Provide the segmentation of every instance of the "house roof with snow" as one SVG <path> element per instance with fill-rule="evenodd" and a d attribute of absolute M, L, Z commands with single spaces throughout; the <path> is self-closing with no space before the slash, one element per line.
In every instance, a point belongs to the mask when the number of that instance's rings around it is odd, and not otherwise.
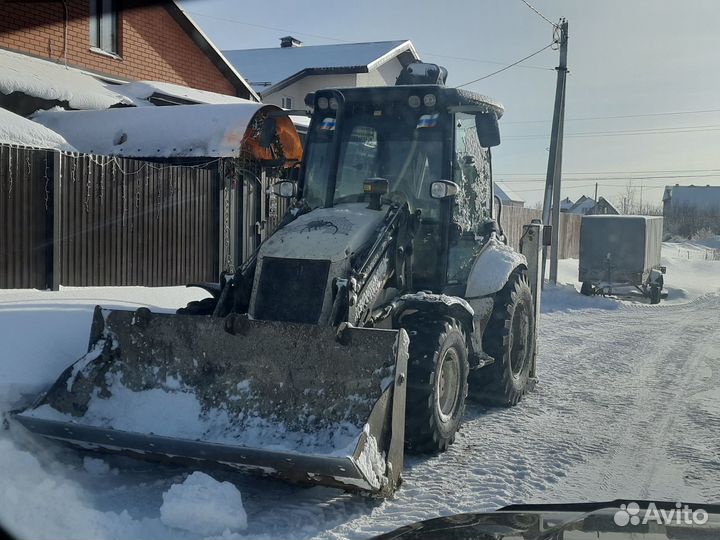
<path fill-rule="evenodd" d="M 588 213 L 594 208 L 596 204 L 595 200 L 584 195 L 582 195 L 568 210 L 568 212 L 583 215 Z"/>
<path fill-rule="evenodd" d="M 569 210 L 573 205 L 574 203 L 568 196 L 560 201 L 560 210 L 564 212 Z"/>
<path fill-rule="evenodd" d="M 670 204 L 676 208 L 686 206 L 701 209 L 713 209 L 720 208 L 720 186 L 712 186 L 708 185 L 704 186 L 681 186 L 677 184 L 673 186 L 666 186 L 663 196 L 663 203 Z"/>
<path fill-rule="evenodd" d="M 5 144 L 43 149 L 47 149 L 69 151 L 75 151 L 75 148 L 66 141 L 64 137 L 48 128 L 4 109 L 0 108 L 0 144 Z"/>
<path fill-rule="evenodd" d="M 391 41 L 310 46 L 286 46 L 271 48 L 232 50 L 223 51 L 228 60 L 246 77 L 252 87 L 260 94 L 268 94 L 276 91 L 307 75 L 354 73 L 366 73 L 397 56 L 403 66 L 420 58 L 410 40 Z"/>
<path fill-rule="evenodd" d="M 494 189 L 495 195 L 497 195 L 504 204 L 508 204 L 512 203 L 519 204 L 524 204 L 525 203 L 524 199 L 515 193 L 509 188 L 505 185 L 499 182 L 494 182 Z"/>

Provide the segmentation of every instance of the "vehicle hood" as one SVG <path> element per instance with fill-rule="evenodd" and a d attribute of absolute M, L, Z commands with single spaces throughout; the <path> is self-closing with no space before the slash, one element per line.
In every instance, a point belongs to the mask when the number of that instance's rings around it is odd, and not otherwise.
<path fill-rule="evenodd" d="M 366 203 L 352 203 L 329 208 L 319 208 L 304 214 L 275 232 L 261 247 L 259 256 L 338 261 L 353 255 L 373 238 L 376 230 L 383 221 L 387 212 L 387 205 L 380 210 L 369 210 Z"/>
<path fill-rule="evenodd" d="M 513 505 L 491 512 L 458 514 L 415 523 L 376 537 L 370 540 L 390 539 L 419 540 L 454 539 L 492 540 L 511 539 L 536 540 L 562 538 L 574 538 L 572 530 L 578 533 L 577 538 L 606 538 L 616 540 L 657 540 L 662 538 L 689 539 L 720 538 L 720 505 L 687 503 L 680 503 L 699 516 L 700 511 L 706 512 L 707 520 L 704 524 L 678 518 L 669 512 L 677 509 L 677 502 L 616 500 L 609 502 L 565 504 Z M 626 508 L 631 508 L 632 516 L 626 512 Z M 669 519 L 662 518 L 662 511 Z"/>

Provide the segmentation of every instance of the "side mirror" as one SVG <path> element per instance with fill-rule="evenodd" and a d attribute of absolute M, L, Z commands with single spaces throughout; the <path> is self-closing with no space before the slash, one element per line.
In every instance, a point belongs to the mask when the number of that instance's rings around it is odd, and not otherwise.
<path fill-rule="evenodd" d="M 296 185 L 294 182 L 285 180 L 274 183 L 271 188 L 272 193 L 280 197 L 285 198 L 293 198 L 296 194 Z"/>
<path fill-rule="evenodd" d="M 459 186 L 454 182 L 446 180 L 439 180 L 432 183 L 430 187 L 430 196 L 435 199 L 442 199 L 455 196 L 459 191 Z"/>
<path fill-rule="evenodd" d="M 497 116 L 494 112 L 489 112 L 485 113 L 477 113 L 475 117 L 477 134 L 480 144 L 484 148 L 488 148 L 498 146 L 500 143 L 500 135 Z"/>

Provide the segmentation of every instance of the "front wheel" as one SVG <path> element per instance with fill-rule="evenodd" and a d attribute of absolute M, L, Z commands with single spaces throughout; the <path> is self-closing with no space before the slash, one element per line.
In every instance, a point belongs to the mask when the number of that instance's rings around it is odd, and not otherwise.
<path fill-rule="evenodd" d="M 524 273 L 514 272 L 505 286 L 496 296 L 493 311 L 484 334 L 483 345 L 486 352 L 494 358 L 495 362 L 486 368 L 474 372 L 473 385 L 478 387 L 477 399 L 493 405 L 512 406 L 519 402 L 526 391 L 534 358 L 535 338 L 535 322 L 532 293 Z"/>
<path fill-rule="evenodd" d="M 650 291 L 649 295 L 651 304 L 659 304 L 661 300 L 661 287 L 654 284 L 650 286 Z"/>
<path fill-rule="evenodd" d="M 581 294 L 585 295 L 586 296 L 592 296 L 594 293 L 594 289 L 591 283 L 587 282 L 583 282 L 581 286 L 581 291 L 580 289 Z"/>
<path fill-rule="evenodd" d="M 437 320 L 416 319 L 403 326 L 410 335 L 406 416 L 406 446 L 410 453 L 436 453 L 444 451 L 453 443 L 464 413 L 468 387 L 468 353 L 465 336 L 460 323 L 453 319 Z"/>

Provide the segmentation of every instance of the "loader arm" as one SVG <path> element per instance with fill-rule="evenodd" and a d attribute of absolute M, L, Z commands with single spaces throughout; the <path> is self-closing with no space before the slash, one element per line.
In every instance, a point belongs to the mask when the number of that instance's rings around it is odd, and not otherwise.
<path fill-rule="evenodd" d="M 363 326 L 367 322 L 373 307 L 385 287 L 391 282 L 400 291 L 406 290 L 410 283 L 411 270 L 409 264 L 413 236 L 417 226 L 417 216 L 410 213 L 407 205 L 391 205 L 373 243 L 354 263 L 348 280 L 338 280 L 338 292 L 335 304 L 347 306 L 347 311 L 339 318 L 357 326 Z"/>

